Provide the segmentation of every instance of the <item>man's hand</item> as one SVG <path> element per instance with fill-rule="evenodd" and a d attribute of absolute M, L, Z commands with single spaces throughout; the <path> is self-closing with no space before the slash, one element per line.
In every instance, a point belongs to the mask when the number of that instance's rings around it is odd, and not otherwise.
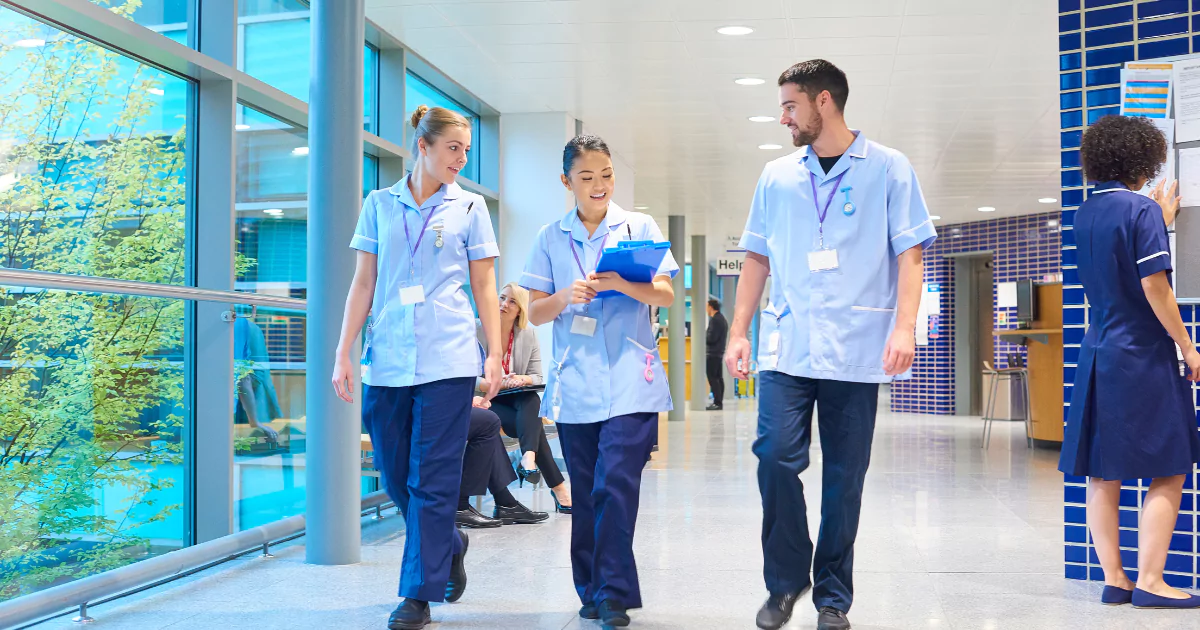
<path fill-rule="evenodd" d="M 750 371 L 751 344 L 745 336 L 734 335 L 729 338 L 724 359 L 729 372 L 736 378 L 740 380 L 748 379 Z"/>
<path fill-rule="evenodd" d="M 892 333 L 886 345 L 883 363 L 885 374 L 889 376 L 895 376 L 906 372 L 912 365 L 915 354 L 915 333 L 911 330 L 896 328 Z"/>

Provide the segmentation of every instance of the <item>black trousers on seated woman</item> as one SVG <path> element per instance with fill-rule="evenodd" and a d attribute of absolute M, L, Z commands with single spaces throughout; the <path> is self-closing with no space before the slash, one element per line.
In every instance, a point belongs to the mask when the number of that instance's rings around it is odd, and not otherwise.
<path fill-rule="evenodd" d="M 499 505 L 510 506 L 517 504 L 506 487 L 518 478 L 512 467 L 506 450 L 500 437 L 501 423 L 496 414 L 489 410 L 473 407 L 471 411 L 468 439 L 463 460 L 463 470 L 460 489 L 460 510 L 466 505 L 470 496 L 481 496 L 490 490 Z"/>
<path fill-rule="evenodd" d="M 497 396 L 491 402 L 491 408 L 499 417 L 505 433 L 518 439 L 522 453 L 530 451 L 534 451 L 536 464 L 543 476 L 548 487 L 553 488 L 563 483 L 564 478 L 555 460 L 546 436 L 539 412 L 541 401 L 536 392 L 525 391 Z"/>

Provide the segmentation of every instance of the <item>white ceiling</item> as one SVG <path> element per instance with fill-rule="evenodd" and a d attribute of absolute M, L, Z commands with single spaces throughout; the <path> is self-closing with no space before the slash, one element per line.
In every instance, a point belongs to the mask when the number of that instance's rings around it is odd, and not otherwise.
<path fill-rule="evenodd" d="M 369 17 L 500 112 L 566 111 L 583 121 L 632 164 L 636 172 L 636 199 L 656 216 L 687 214 L 689 232 L 721 237 L 740 234 L 762 164 L 792 150 L 787 130 L 776 123 L 749 123 L 749 115 L 778 115 L 777 76 L 792 63 L 821 56 L 846 71 L 851 89 L 846 119 L 873 139 L 905 152 L 914 164 L 932 212 L 945 224 L 1054 210 L 1060 206 L 1039 204 L 1039 197 L 1059 197 L 1057 12 L 1055 0 L 525 0 L 486 2 L 453 0 L 366 0 Z M 719 35 L 715 29 L 728 25 L 750 26 L 756 31 L 742 38 Z M 734 84 L 738 77 L 759 77 L 767 83 L 753 88 Z M 764 142 L 786 146 L 777 152 L 757 149 Z M 997 213 L 980 214 L 979 206 L 996 206 Z"/>

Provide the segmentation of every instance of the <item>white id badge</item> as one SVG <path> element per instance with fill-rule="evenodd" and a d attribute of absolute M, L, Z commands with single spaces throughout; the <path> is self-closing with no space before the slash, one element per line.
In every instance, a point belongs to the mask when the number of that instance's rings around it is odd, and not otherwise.
<path fill-rule="evenodd" d="M 418 304 L 425 302 L 425 295 L 423 285 L 415 285 L 401 288 L 400 293 L 400 301 L 403 306 Z"/>
<path fill-rule="evenodd" d="M 768 340 L 768 352 L 773 354 L 778 352 L 780 347 L 780 333 L 776 331 L 770 334 Z"/>
<path fill-rule="evenodd" d="M 594 336 L 597 323 L 597 319 L 581 315 L 575 315 L 572 320 L 570 333 L 590 337 Z"/>
<path fill-rule="evenodd" d="M 839 267 L 838 255 L 836 249 L 821 249 L 809 252 L 808 257 L 810 272 L 836 271 Z"/>

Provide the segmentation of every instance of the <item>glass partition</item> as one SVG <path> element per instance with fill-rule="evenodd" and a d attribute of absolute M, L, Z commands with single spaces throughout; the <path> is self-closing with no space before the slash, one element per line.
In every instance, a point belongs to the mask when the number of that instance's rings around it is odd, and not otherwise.
<path fill-rule="evenodd" d="M 186 46 L 195 47 L 194 40 L 188 36 L 193 32 L 192 25 L 194 21 L 193 14 L 189 6 L 190 0 L 89 0 L 94 3 L 109 9 L 114 12 L 152 30 L 156 31 Z"/>
<path fill-rule="evenodd" d="M 479 181 L 479 161 L 481 139 L 479 115 L 454 100 L 414 73 L 410 71 L 406 73 L 405 96 L 406 111 L 404 120 L 408 121 L 419 106 L 440 107 L 460 113 L 470 121 L 472 126 L 472 146 L 468 156 L 468 164 L 461 174 L 473 181 Z M 411 142 L 411 126 L 409 130 L 409 142 Z"/>

